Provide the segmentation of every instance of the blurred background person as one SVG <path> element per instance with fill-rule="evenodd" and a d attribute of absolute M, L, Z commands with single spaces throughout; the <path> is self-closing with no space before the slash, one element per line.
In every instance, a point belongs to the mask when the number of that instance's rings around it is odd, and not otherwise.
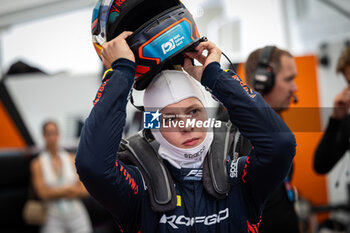
<path fill-rule="evenodd" d="M 79 181 L 74 163 L 74 156 L 59 148 L 59 132 L 58 125 L 53 121 L 48 121 L 43 124 L 42 131 L 46 147 L 44 151 L 36 158 L 32 161 L 30 166 L 32 177 L 32 181 L 36 192 L 40 199 L 45 201 L 47 212 L 46 222 L 41 229 L 41 233 L 49 233 L 66 232 L 83 233 L 92 232 L 90 220 L 89 216 L 83 204 L 79 199 L 88 195 L 87 191 L 81 182 Z"/>
<path fill-rule="evenodd" d="M 294 79 L 297 74 L 297 70 L 294 58 L 288 51 L 282 50 L 274 46 L 265 46 L 267 47 L 257 49 L 250 54 L 245 64 L 246 81 L 249 86 L 262 94 L 265 101 L 281 116 L 280 113 L 288 109 L 291 101 L 297 102 L 297 98 L 294 94 L 298 89 Z M 289 173 L 282 184 L 271 194 L 266 203 L 264 208 L 260 225 L 259 232 L 264 233 L 296 233 L 300 232 L 298 218 L 294 208 L 294 193 L 290 181 L 292 177 L 293 165 Z"/>
<path fill-rule="evenodd" d="M 327 174 L 344 155 L 347 150 L 349 150 L 350 130 L 350 116 L 349 112 L 350 104 L 350 46 L 347 46 L 342 52 L 338 60 L 336 71 L 344 75 L 347 86 L 335 97 L 333 104 L 333 111 L 324 134 L 316 150 L 314 157 L 314 168 L 317 173 L 322 174 Z"/>

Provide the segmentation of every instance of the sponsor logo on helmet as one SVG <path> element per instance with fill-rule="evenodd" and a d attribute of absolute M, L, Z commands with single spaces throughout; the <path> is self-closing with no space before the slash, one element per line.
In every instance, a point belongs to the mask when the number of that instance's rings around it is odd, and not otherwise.
<path fill-rule="evenodd" d="M 186 226 L 193 226 L 194 223 L 198 224 L 202 224 L 207 226 L 220 223 L 222 221 L 228 218 L 229 216 L 229 209 L 227 208 L 223 210 L 220 210 L 218 214 L 214 214 L 207 216 L 203 216 L 189 217 L 182 215 L 178 216 L 174 215 L 170 216 L 166 216 L 164 213 L 159 222 L 162 224 L 166 224 L 167 223 L 174 229 L 178 229 L 181 225 Z"/>
<path fill-rule="evenodd" d="M 164 55 L 173 50 L 177 47 L 183 44 L 184 42 L 185 37 L 180 35 L 181 34 L 177 34 L 176 36 L 172 38 L 168 41 L 162 44 L 161 47 Z"/>
<path fill-rule="evenodd" d="M 121 6 L 125 1 L 126 0 L 117 0 L 114 2 L 117 6 Z"/>
<path fill-rule="evenodd" d="M 170 51 L 176 48 L 175 47 L 174 39 L 171 39 L 167 42 L 162 44 L 161 46 L 162 48 L 163 54 L 165 54 Z"/>

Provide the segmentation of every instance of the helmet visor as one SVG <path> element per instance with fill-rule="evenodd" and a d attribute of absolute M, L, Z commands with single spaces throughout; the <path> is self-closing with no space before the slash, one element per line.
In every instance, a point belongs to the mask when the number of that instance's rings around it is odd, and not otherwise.
<path fill-rule="evenodd" d="M 95 7 L 93 11 L 92 24 L 92 37 L 93 43 L 97 53 L 100 55 L 100 52 L 102 48 L 102 44 L 106 41 L 106 30 L 109 13 L 111 7 L 113 3 L 113 0 L 99 0 Z"/>

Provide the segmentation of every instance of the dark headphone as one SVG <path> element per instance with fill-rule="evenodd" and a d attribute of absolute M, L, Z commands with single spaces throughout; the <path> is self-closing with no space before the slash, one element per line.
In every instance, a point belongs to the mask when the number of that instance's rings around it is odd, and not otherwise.
<path fill-rule="evenodd" d="M 275 81 L 275 75 L 272 68 L 269 63 L 274 49 L 277 48 L 274 46 L 267 46 L 262 49 L 259 59 L 257 68 L 253 75 L 253 79 L 252 84 L 254 89 L 264 95 L 265 94 L 269 93 L 274 85 Z"/>

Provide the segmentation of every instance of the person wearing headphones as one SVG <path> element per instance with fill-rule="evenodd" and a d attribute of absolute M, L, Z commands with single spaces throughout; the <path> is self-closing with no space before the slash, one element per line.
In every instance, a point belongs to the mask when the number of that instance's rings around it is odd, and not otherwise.
<path fill-rule="evenodd" d="M 249 56 L 245 64 L 246 81 L 249 86 L 261 93 L 264 99 L 278 115 L 289 108 L 291 101 L 297 102 L 297 98 L 294 94 L 297 90 L 297 86 L 295 82 L 295 78 L 297 74 L 297 68 L 293 56 L 287 51 L 278 48 L 274 46 L 266 46 L 266 47 L 255 50 Z M 292 167 L 291 170 L 285 179 L 270 196 L 267 201 L 264 208 L 260 228 L 260 233 L 277 233 L 281 232 L 288 233 L 295 233 L 299 232 L 299 227 L 298 218 L 294 209 L 294 195 L 290 182 L 292 174 Z"/>
<path fill-rule="evenodd" d="M 114 1 L 99 1 L 93 20 L 93 34 L 95 46 L 107 70 L 94 102 L 94 106 L 83 127 L 76 159 L 77 173 L 90 194 L 111 212 L 122 232 L 244 232 L 257 233 L 264 203 L 268 195 L 282 182 L 288 171 L 295 153 L 296 145 L 294 135 L 276 113 L 268 106 L 259 93 L 253 91 L 245 85 L 235 72 L 222 70 L 220 66 L 221 51 L 211 41 L 201 42 L 192 17 L 183 5 L 178 1 L 173 0 L 155 1 L 158 5 L 151 7 L 152 1 Z M 253 148 L 250 153 L 233 160 L 230 152 L 235 140 L 229 125 L 209 118 L 206 111 L 206 103 L 203 86 L 228 109 L 231 122 L 239 128 L 242 135 L 251 141 Z M 122 138 L 126 115 L 126 105 L 131 97 L 133 87 L 137 89 L 144 88 L 144 130 L 128 138 Z M 140 26 L 134 29 L 135 19 L 126 24 L 126 19 L 114 18 L 126 16 L 121 11 L 141 3 L 139 10 L 127 9 L 133 17 L 143 18 L 142 13 L 149 13 L 148 6 L 152 10 L 166 7 L 153 18 L 138 22 Z M 183 59 L 182 68 L 187 71 L 170 69 L 165 64 L 166 60 L 174 65 L 177 56 Z M 133 29 L 133 31 L 115 32 L 117 22 L 122 22 L 122 29 Z M 196 59 L 201 65 L 195 67 L 191 60 Z M 203 55 L 203 51 L 207 51 L 207 55 Z M 154 75 L 147 75 L 149 71 Z M 173 3 L 177 4 L 168 8 Z"/>
<path fill-rule="evenodd" d="M 347 84 L 342 91 L 338 94 L 334 100 L 332 116 L 331 114 L 328 125 L 324 134 L 315 152 L 314 159 L 314 168 L 317 173 L 321 174 L 325 174 L 329 172 L 334 166 L 343 156 L 350 147 L 350 116 L 349 112 L 350 106 L 350 46 L 349 46 L 343 50 L 338 60 L 337 68 L 337 72 L 343 74 L 345 78 Z"/>

